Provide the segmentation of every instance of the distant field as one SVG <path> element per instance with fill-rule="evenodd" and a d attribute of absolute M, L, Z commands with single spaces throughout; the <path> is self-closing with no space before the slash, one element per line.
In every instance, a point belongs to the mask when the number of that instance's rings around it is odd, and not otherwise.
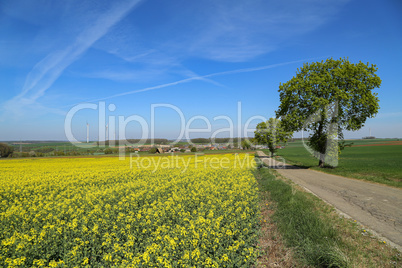
<path fill-rule="evenodd" d="M 346 147 L 341 153 L 338 167 L 334 169 L 317 167 L 319 160 L 310 155 L 304 147 L 301 141 L 292 142 L 288 144 L 286 148 L 278 151 L 277 155 L 285 158 L 287 162 L 296 165 L 321 171 L 332 174 L 348 177 L 376 182 L 396 187 L 402 187 L 402 144 L 398 145 L 396 139 L 377 139 L 373 140 L 352 140 L 353 144 L 352 147 Z M 381 144 L 392 143 L 392 145 L 383 145 Z"/>
<path fill-rule="evenodd" d="M 23 141 L 22 144 L 18 144 L 19 142 L 15 144 L 8 142 L 11 146 L 13 146 L 16 151 L 20 151 L 25 152 L 33 151 L 37 150 L 41 148 L 51 148 L 55 150 L 70 151 L 85 151 L 89 149 L 97 149 L 98 147 L 96 144 L 92 143 L 87 144 L 85 143 L 81 143 L 82 148 L 78 147 L 73 144 L 69 142 L 31 142 L 33 143 Z"/>
<path fill-rule="evenodd" d="M 14 148 L 14 158 L 27 157 L 83 157 L 88 155 L 103 156 L 116 156 L 119 154 L 118 147 L 110 146 L 115 150 L 109 154 L 105 154 L 104 149 L 110 147 L 107 145 L 98 146 L 96 142 L 84 143 L 78 143 L 76 144 L 68 142 L 50 141 L 22 141 L 20 145 L 18 140 L 11 142 L 6 142 Z M 201 150 L 196 153 L 211 154 L 241 153 L 247 152 L 239 149 L 226 149 L 224 150 Z M 142 151 L 138 154 L 145 155 L 155 154 L 147 151 Z M 185 152 L 187 153 L 176 152 L 177 154 L 184 155 L 193 155 L 194 153 Z M 34 151 L 37 155 L 29 155 L 27 154 Z M 187 143 L 180 142 L 178 144 L 187 146 Z M 128 150 L 126 153 L 127 155 L 133 152 Z M 155 144 L 156 148 L 159 144 Z M 144 145 L 150 145 L 149 143 Z"/>

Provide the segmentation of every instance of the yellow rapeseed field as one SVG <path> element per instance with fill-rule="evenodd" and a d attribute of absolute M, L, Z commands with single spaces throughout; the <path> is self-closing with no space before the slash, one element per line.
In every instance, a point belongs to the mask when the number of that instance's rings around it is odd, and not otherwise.
<path fill-rule="evenodd" d="M 257 185 L 251 169 L 254 156 L 245 154 L 235 155 L 230 154 L 213 156 L 139 157 L 123 160 L 116 157 L 92 158 L 68 158 L 5 160 L 0 161 L 0 267 L 208 267 L 249 267 L 255 262 L 257 254 L 256 246 L 259 214 Z"/>

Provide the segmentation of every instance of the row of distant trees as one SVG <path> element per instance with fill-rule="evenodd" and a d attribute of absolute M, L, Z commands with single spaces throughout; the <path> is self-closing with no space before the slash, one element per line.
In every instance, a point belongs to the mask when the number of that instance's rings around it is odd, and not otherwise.
<path fill-rule="evenodd" d="M 171 142 L 167 139 L 163 139 L 159 138 L 160 139 L 148 139 L 144 140 L 138 139 L 129 139 L 122 141 L 124 140 L 117 140 L 97 141 L 96 144 L 99 145 L 104 145 L 108 146 L 111 145 L 115 146 L 126 145 L 140 144 L 138 143 L 145 144 L 149 144 L 151 143 L 159 145 L 166 145 L 170 143 Z"/>
<path fill-rule="evenodd" d="M 238 138 L 230 138 L 226 137 L 228 138 L 196 138 L 189 140 L 193 143 L 196 144 L 208 144 L 213 143 L 224 144 L 228 143 L 232 144 L 237 142 L 238 140 Z M 240 138 L 241 141 L 248 138 Z"/>
<path fill-rule="evenodd" d="M 148 139 L 144 140 L 136 139 L 128 139 L 124 141 L 120 140 L 115 140 L 99 141 L 95 143 L 98 145 L 105 145 L 107 146 L 112 145 L 116 146 L 123 145 L 133 145 L 141 143 L 142 144 L 150 144 L 152 143 L 158 145 L 167 145 L 171 143 L 172 142 L 167 139 L 163 139 L 159 138 L 160 139 Z M 213 143 L 226 144 L 228 143 L 233 144 L 237 143 L 238 139 L 239 138 L 231 138 L 228 137 L 224 138 L 195 138 L 190 140 L 191 143 L 196 144 L 208 144 Z M 240 138 L 241 141 L 248 138 Z"/>

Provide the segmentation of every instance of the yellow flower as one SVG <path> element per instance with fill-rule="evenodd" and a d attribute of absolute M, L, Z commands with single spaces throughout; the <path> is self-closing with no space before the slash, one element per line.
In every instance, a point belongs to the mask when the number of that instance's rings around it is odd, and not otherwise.
<path fill-rule="evenodd" d="M 254 161 L 252 155 L 243 154 L 229 155 L 198 156 L 180 156 L 180 158 L 147 157 L 148 162 L 143 161 L 143 166 L 134 164 L 130 167 L 129 160 L 121 161 L 117 158 L 56 158 L 32 160 L 20 160 L 0 161 L 0 171 L 1 206 L 5 212 L 0 220 L 6 224 L 2 227 L 6 235 L 1 242 L 0 253 L 0 266 L 21 262 L 25 256 L 36 254 L 39 247 L 44 247 L 51 252 L 55 241 L 62 241 L 66 248 L 64 261 L 72 267 L 78 267 L 88 265 L 97 258 L 87 255 L 96 252 L 102 256 L 101 265 L 108 266 L 113 265 L 117 267 L 160 266 L 171 267 L 174 259 L 181 267 L 208 267 L 229 266 L 221 262 L 230 262 L 233 252 L 245 252 L 245 258 L 248 264 L 255 254 L 245 247 L 255 242 L 255 238 L 250 237 L 254 232 L 260 217 L 258 213 L 259 201 L 257 183 L 248 164 Z M 62 261 L 42 259 L 33 261 L 32 266 L 64 266 Z M 16 256 L 7 262 L 3 256 Z M 222 169 L 219 164 L 231 167 Z M 20 233 L 14 232 L 16 224 Z M 139 161 L 145 157 L 140 157 L 133 160 Z M 167 164 L 159 167 L 158 162 Z M 219 254 L 210 254 L 219 250 Z M 26 245 L 32 245 L 28 250 Z"/>

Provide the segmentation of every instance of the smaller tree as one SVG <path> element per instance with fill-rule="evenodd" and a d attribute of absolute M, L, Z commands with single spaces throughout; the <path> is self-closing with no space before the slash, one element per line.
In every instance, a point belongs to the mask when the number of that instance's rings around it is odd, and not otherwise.
<path fill-rule="evenodd" d="M 9 145 L 4 143 L 0 143 L 0 156 L 1 158 L 10 157 L 8 156 L 12 155 L 13 151 L 14 151 L 12 146 Z"/>
<path fill-rule="evenodd" d="M 197 148 L 196 147 L 192 147 L 191 150 L 191 152 L 197 152 Z"/>
<path fill-rule="evenodd" d="M 248 149 L 247 150 L 251 148 L 251 142 L 247 139 L 245 139 L 241 141 L 241 145 L 244 150 Z"/>
<path fill-rule="evenodd" d="M 287 142 L 288 139 L 292 137 L 292 133 L 285 130 L 279 119 L 271 118 L 265 122 L 262 122 L 257 125 L 254 139 L 259 144 L 266 145 L 270 151 L 273 157 L 277 149 L 277 145 L 281 142 Z"/>

